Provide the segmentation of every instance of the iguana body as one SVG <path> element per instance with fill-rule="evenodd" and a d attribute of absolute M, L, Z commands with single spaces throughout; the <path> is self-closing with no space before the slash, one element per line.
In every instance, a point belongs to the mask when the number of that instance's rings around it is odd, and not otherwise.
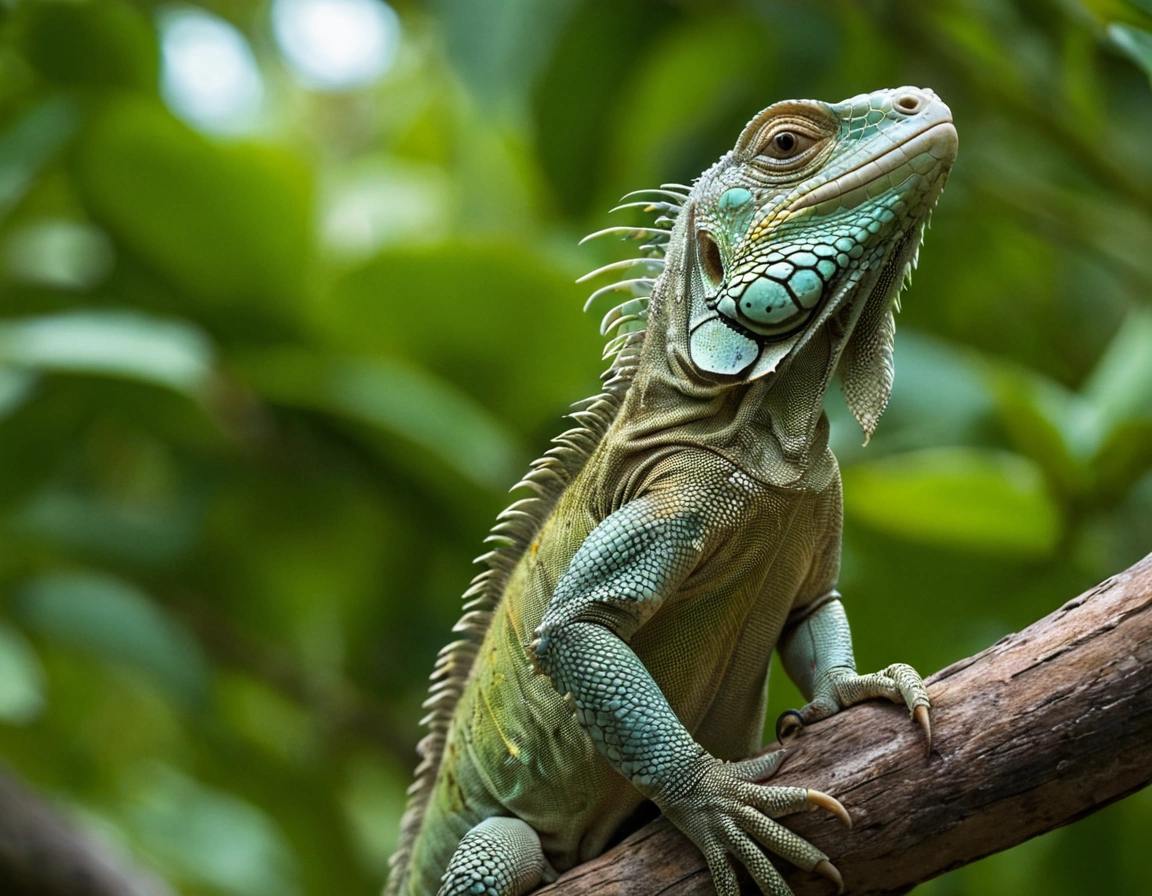
<path fill-rule="evenodd" d="M 872 696 L 905 702 L 927 729 L 928 698 L 918 675 L 905 665 L 857 677 L 847 623 L 835 590 L 840 554 L 841 502 L 838 467 L 828 447 L 822 396 L 839 369 L 850 408 L 870 436 L 891 388 L 892 315 L 897 296 L 954 157 L 956 140 L 949 110 L 929 91 L 901 87 L 831 105 L 807 101 L 776 104 L 752 120 L 736 145 L 685 194 L 673 187 L 660 192 L 673 229 L 640 231 L 668 241 L 665 262 L 649 299 L 644 328 L 617 337 L 606 391 L 576 415 L 582 427 L 565 434 L 525 481 L 538 495 L 512 506 L 493 531 L 498 546 L 470 591 L 469 610 L 456 628 L 466 636 L 443 651 L 435 673 L 428 735 L 387 896 L 520 896 L 551 876 L 599 854 L 646 799 L 654 801 L 704 852 L 721 896 L 738 894 L 733 862 L 743 863 L 766 894 L 789 892 L 761 848 L 837 879 L 824 854 L 771 819 L 816 803 L 846 816 L 836 800 L 810 790 L 751 784 L 774 770 L 779 754 L 747 761 L 761 745 L 771 651 L 779 648 L 789 673 L 810 700 L 791 723 L 811 722 Z M 633 315 L 633 302 L 606 317 L 606 328 Z"/>

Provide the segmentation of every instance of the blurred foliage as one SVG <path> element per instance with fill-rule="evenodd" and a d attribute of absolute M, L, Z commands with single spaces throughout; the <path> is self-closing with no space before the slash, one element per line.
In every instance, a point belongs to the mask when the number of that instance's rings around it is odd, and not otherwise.
<path fill-rule="evenodd" d="M 395 63 L 372 83 L 319 93 L 301 85 L 274 39 L 270 4 L 232 0 L 180 6 L 114 0 L 0 1 L 0 742 L 5 760 L 82 823 L 189 894 L 372 894 L 382 882 L 412 761 L 424 679 L 451 625 L 482 536 L 526 462 L 545 448 L 569 402 L 594 391 L 601 355 L 593 321 L 580 315 L 579 273 L 617 257 L 612 246 L 574 246 L 625 190 L 693 177 L 729 146 L 745 120 L 766 103 L 793 95 L 834 99 L 904 82 L 932 87 L 954 108 L 962 150 L 900 320 L 895 397 L 868 449 L 837 396 L 828 399 L 848 505 L 843 583 L 863 669 L 902 659 L 930 672 L 1023 626 L 1152 548 L 1152 5 L 1145 0 L 872 0 L 868 2 L 443 0 L 396 3 L 403 31 Z M 1148 887 L 1152 798 L 1143 792 L 1087 820 L 924 885 L 931 895 L 1139 893 Z M 260 114 L 236 133 L 197 129 L 164 103 L 163 17 L 199 8 L 247 42 L 263 89 Z M 799 699 L 777 669 L 770 717 Z"/>

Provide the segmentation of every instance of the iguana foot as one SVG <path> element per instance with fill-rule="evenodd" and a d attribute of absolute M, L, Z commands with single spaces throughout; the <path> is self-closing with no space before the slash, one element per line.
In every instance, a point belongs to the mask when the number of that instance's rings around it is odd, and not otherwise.
<path fill-rule="evenodd" d="M 753 782 L 762 782 L 773 776 L 782 764 L 788 752 L 782 748 L 771 752 L 766 753 L 743 760 L 728 763 L 728 767 L 737 775 L 745 780 Z"/>
<path fill-rule="evenodd" d="M 555 880 L 557 875 L 544 857 L 537 831 L 519 818 L 494 817 L 480 822 L 465 835 L 450 860 L 437 896 L 522 896 L 546 881 Z"/>
<path fill-rule="evenodd" d="M 915 721 L 925 733 L 928 755 L 931 750 L 930 701 L 921 676 L 908 664 L 894 664 L 879 672 L 861 676 L 844 669 L 834 669 L 816 686 L 814 699 L 799 710 L 786 710 L 777 720 L 775 733 L 781 742 L 804 726 L 826 718 L 849 706 L 871 699 L 881 698 L 906 705 Z"/>
<path fill-rule="evenodd" d="M 656 799 L 664 813 L 703 852 L 719 896 L 739 896 L 740 891 L 735 871 L 735 861 L 742 863 L 766 896 L 791 896 L 791 891 L 763 851 L 767 849 L 800 868 L 822 874 L 842 889 L 840 875 L 824 853 L 773 819 L 816 807 L 830 811 L 850 826 L 851 820 L 843 806 L 830 795 L 804 788 L 761 786 L 748 779 L 762 775 L 767 759 L 778 754 L 769 755 L 736 763 L 725 763 L 710 757 L 702 757 L 700 766 L 689 777 L 692 783 L 687 791 Z M 770 768 L 774 771 L 781 761 L 777 758 Z"/>

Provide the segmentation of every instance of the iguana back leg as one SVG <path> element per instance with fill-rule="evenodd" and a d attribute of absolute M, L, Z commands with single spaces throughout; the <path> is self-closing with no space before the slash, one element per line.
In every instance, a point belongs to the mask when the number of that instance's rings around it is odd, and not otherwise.
<path fill-rule="evenodd" d="M 450 861 L 437 896 L 522 896 L 546 881 L 555 880 L 556 874 L 544 857 L 538 833 L 529 825 L 519 818 L 493 817 L 484 820 L 471 829 L 461 841 Z"/>

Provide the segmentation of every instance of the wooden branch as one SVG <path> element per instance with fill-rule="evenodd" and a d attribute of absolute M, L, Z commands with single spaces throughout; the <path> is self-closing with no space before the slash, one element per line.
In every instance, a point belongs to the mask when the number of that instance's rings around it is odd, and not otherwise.
<path fill-rule="evenodd" d="M 75 830 L 45 804 L 7 774 L 0 773 L 0 892 L 7 896 L 172 896 L 169 888 L 139 871 L 122 870 L 116 861 L 96 843 Z"/>
<path fill-rule="evenodd" d="M 790 756 L 772 784 L 811 787 L 839 797 L 855 819 L 850 831 L 827 815 L 815 812 L 787 818 L 784 823 L 828 853 L 843 875 L 847 894 L 899 893 L 935 876 L 1085 816 L 1152 782 L 1152 558 L 1151 554 L 1130 569 L 1111 578 L 1021 631 L 929 678 L 934 734 L 932 756 L 926 760 L 922 738 L 901 708 L 877 703 L 862 705 L 802 731 L 788 743 Z M 598 859 L 571 870 L 537 896 L 653 896 L 715 896 L 700 853 L 665 820 L 659 818 Z M 784 875 L 798 896 L 831 896 L 833 889 L 827 880 L 789 868 Z M 744 892 L 756 892 L 747 880 Z"/>

